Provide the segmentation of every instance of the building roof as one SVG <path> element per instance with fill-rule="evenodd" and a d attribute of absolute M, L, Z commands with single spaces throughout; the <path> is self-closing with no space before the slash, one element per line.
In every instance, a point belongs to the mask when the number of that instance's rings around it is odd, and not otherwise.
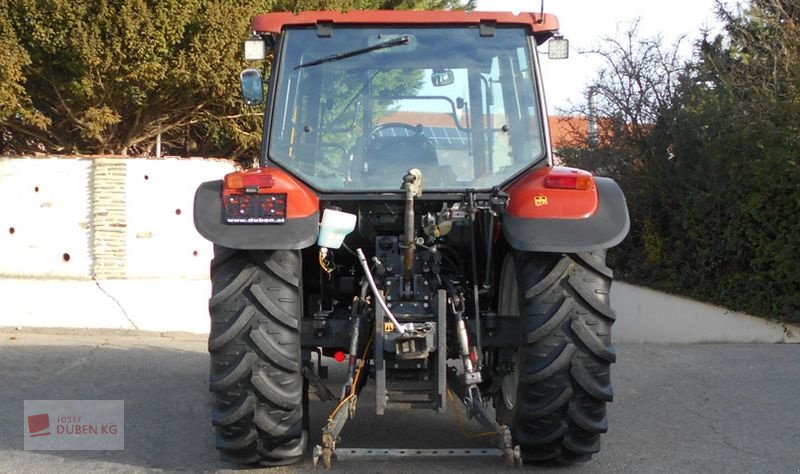
<path fill-rule="evenodd" d="M 382 123 L 402 123 L 414 125 L 420 124 L 424 126 L 453 127 L 456 126 L 452 115 L 447 113 L 410 111 L 395 111 L 379 120 Z"/>
<path fill-rule="evenodd" d="M 588 144 L 589 136 L 589 121 L 587 117 L 579 116 L 549 116 L 548 119 L 551 137 L 551 142 L 554 149 L 578 143 Z"/>

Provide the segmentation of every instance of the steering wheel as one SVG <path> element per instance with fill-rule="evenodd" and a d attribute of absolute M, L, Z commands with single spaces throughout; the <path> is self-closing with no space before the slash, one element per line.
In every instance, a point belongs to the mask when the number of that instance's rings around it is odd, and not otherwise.
<path fill-rule="evenodd" d="M 371 140 L 377 137 L 377 133 L 383 130 L 392 129 L 392 128 L 403 129 L 413 132 L 412 136 L 417 135 L 422 135 L 423 129 L 422 125 L 412 125 L 407 123 L 397 122 L 387 122 L 385 123 L 379 124 L 372 128 L 368 135 L 368 139 Z"/>

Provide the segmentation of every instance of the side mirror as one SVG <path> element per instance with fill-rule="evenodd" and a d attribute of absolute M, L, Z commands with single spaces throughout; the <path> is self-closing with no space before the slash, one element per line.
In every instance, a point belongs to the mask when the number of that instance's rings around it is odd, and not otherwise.
<path fill-rule="evenodd" d="M 246 105 L 253 106 L 261 104 L 264 100 L 264 93 L 263 80 L 261 72 L 255 69 L 246 69 L 240 73 L 240 79 L 243 99 Z"/>
<path fill-rule="evenodd" d="M 437 87 L 446 86 L 454 83 L 454 75 L 452 70 L 448 69 L 442 69 L 438 70 L 434 70 L 431 75 L 431 82 L 433 86 Z"/>
<path fill-rule="evenodd" d="M 548 57 L 551 59 L 567 59 L 569 56 L 569 40 L 565 39 L 562 35 L 555 35 L 548 43 Z"/>

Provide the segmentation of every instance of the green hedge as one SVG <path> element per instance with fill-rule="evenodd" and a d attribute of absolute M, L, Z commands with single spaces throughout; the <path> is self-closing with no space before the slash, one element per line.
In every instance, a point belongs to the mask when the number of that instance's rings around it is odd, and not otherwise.
<path fill-rule="evenodd" d="M 800 4 L 775 0 L 754 0 L 745 15 L 727 17 L 727 40 L 704 41 L 698 47 L 699 59 L 686 67 L 672 101 L 645 133 L 632 134 L 630 125 L 618 122 L 612 137 L 595 150 L 575 146 L 564 152 L 569 162 L 585 166 L 616 178 L 626 193 L 633 225 L 629 237 L 609 255 L 619 278 L 778 321 L 800 323 L 800 89 Z"/>

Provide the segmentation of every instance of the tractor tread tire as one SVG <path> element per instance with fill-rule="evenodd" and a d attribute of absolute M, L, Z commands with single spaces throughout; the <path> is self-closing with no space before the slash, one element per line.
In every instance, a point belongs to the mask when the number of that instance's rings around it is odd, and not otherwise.
<path fill-rule="evenodd" d="M 605 251 L 592 253 L 564 255 L 519 252 L 513 254 L 520 310 L 519 314 L 523 337 L 518 350 L 516 376 L 518 380 L 515 402 L 511 408 L 499 396 L 496 402 L 498 421 L 509 426 L 515 441 L 520 446 L 523 459 L 528 462 L 566 464 L 585 461 L 600 450 L 600 435 L 607 431 L 606 403 L 613 399 L 610 377 L 610 364 L 616 361 L 616 354 L 611 344 L 611 327 L 616 316 L 609 303 L 609 291 L 613 272 L 605 264 Z"/>
<path fill-rule="evenodd" d="M 209 303 L 211 326 L 208 344 L 210 355 L 209 387 L 212 392 L 212 420 L 216 433 L 216 445 L 223 460 L 236 464 L 254 466 L 278 466 L 301 462 L 307 442 L 307 434 L 304 429 L 304 412 L 307 408 L 307 396 L 301 369 L 302 364 L 299 329 L 302 310 L 300 278 L 301 259 L 298 251 L 246 251 L 229 249 L 217 246 L 211 266 L 212 294 Z"/>

